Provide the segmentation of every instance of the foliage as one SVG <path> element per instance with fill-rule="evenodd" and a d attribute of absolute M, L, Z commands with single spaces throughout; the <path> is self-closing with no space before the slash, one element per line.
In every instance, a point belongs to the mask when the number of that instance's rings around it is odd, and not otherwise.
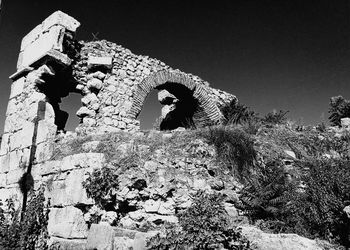
<path fill-rule="evenodd" d="M 274 124 L 272 125 L 278 124 L 282 124 L 286 123 L 287 120 L 286 115 L 289 111 L 278 110 L 280 111 L 277 112 L 275 111 L 267 113 L 262 119 L 263 123 L 268 124 Z"/>
<path fill-rule="evenodd" d="M 342 96 L 336 96 L 331 98 L 330 103 L 329 111 L 328 111 L 330 115 L 329 118 L 331 125 L 336 126 L 340 126 L 341 124 L 341 118 L 348 117 L 350 117 L 350 102 L 349 100 L 345 100 Z"/>
<path fill-rule="evenodd" d="M 349 160 L 337 159 L 311 159 L 304 161 L 298 161 L 296 164 L 298 169 L 302 170 L 302 174 L 298 177 L 291 181 L 286 178 L 282 170 L 278 170 L 278 164 L 271 164 L 265 167 L 270 171 L 259 171 L 259 174 L 252 176 L 250 183 L 240 193 L 241 207 L 253 222 L 260 221 L 260 225 L 275 232 L 280 232 L 295 233 L 312 238 L 321 238 L 340 243 L 345 246 L 350 247 L 347 235 L 348 231 L 347 225 L 348 219 L 344 216 L 343 209 L 350 202 L 350 184 L 348 180 L 350 177 Z"/>
<path fill-rule="evenodd" d="M 119 185 L 118 176 L 112 168 L 108 167 L 105 167 L 101 169 L 94 169 L 93 171 L 83 183 L 83 186 L 86 190 L 88 196 L 94 199 L 97 204 L 102 208 L 106 209 L 114 202 L 112 192 L 113 190 L 117 189 Z"/>
<path fill-rule="evenodd" d="M 240 229 L 233 227 L 231 227 L 225 210 L 222 204 L 222 197 L 214 194 L 206 194 L 203 192 L 199 192 L 194 198 L 193 203 L 190 207 L 179 215 L 179 220 L 180 228 L 169 225 L 165 226 L 165 237 L 160 236 L 159 234 L 149 240 L 148 245 L 148 249 L 222 249 L 223 247 L 226 249 L 249 249 L 249 243 L 241 234 Z"/>
<path fill-rule="evenodd" d="M 42 189 L 37 193 L 31 193 L 31 197 L 27 204 L 26 212 L 22 213 L 22 219 L 20 210 L 16 210 L 13 201 L 10 199 L 6 200 L 7 206 L 6 212 L 2 209 L 0 209 L 0 249 L 8 250 L 13 249 L 33 250 L 36 249 L 47 249 L 46 239 L 48 238 L 47 230 L 48 210 L 44 204 L 45 200 L 43 189 Z"/>
<path fill-rule="evenodd" d="M 223 107 L 221 110 L 226 120 L 224 125 L 235 124 L 240 124 L 254 120 L 258 119 L 258 115 L 253 111 L 251 110 L 246 106 L 242 104 L 236 102 L 234 99 L 231 103 Z"/>
<path fill-rule="evenodd" d="M 242 130 L 238 129 L 234 129 L 227 127 L 216 127 L 208 130 L 203 136 L 208 140 L 209 144 L 213 144 L 215 146 L 217 153 L 217 159 L 221 162 L 225 164 L 228 168 L 232 170 L 235 175 L 242 180 L 249 176 L 250 169 L 254 164 L 256 156 L 255 150 L 253 146 L 253 141 L 251 137 L 246 133 Z"/>

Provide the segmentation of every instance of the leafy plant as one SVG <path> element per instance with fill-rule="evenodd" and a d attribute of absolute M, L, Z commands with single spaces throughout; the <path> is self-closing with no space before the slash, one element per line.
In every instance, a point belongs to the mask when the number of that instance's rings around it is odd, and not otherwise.
<path fill-rule="evenodd" d="M 47 245 L 46 241 L 48 237 L 47 229 L 48 213 L 49 212 L 45 204 L 44 190 L 42 189 L 37 193 L 31 193 L 31 197 L 28 202 L 27 207 L 25 212 L 22 212 L 22 217 L 20 210 L 15 210 L 13 201 L 11 199 L 7 200 L 7 213 L 2 209 L 0 209 L 0 249 L 8 250 L 13 249 L 33 250 L 36 249 L 47 249 Z"/>
<path fill-rule="evenodd" d="M 232 124 L 241 124 L 249 121 L 258 119 L 258 115 L 253 111 L 252 111 L 246 106 L 242 104 L 238 103 L 234 100 L 229 104 L 223 107 L 221 110 L 225 118 L 225 125 Z"/>
<path fill-rule="evenodd" d="M 113 190 L 118 188 L 119 185 L 118 176 L 112 168 L 108 167 L 105 167 L 100 169 L 94 169 L 93 171 L 83 183 L 83 186 L 86 190 L 88 196 L 94 199 L 97 204 L 102 208 L 106 209 L 114 203 L 112 192 Z"/>
<path fill-rule="evenodd" d="M 280 110 L 277 112 L 275 111 L 267 113 L 262 120 L 265 124 L 284 124 L 287 120 L 286 114 L 290 111 L 286 111 Z"/>
<path fill-rule="evenodd" d="M 165 237 L 157 235 L 149 240 L 148 245 L 148 249 L 223 249 L 249 249 L 250 244 L 242 235 L 240 229 L 231 226 L 228 219 L 226 212 L 222 204 L 222 197 L 214 194 L 207 194 L 203 192 L 199 192 L 194 198 L 193 203 L 190 208 L 179 214 L 179 221 L 180 227 L 169 225 L 165 225 Z"/>
<path fill-rule="evenodd" d="M 235 175 L 242 180 L 249 176 L 250 170 L 253 165 L 254 165 L 256 156 L 256 152 L 253 146 L 253 141 L 251 137 L 246 133 L 242 130 L 238 129 L 233 129 L 226 127 L 216 127 L 208 130 L 203 136 L 208 140 L 209 144 L 213 144 L 215 146 L 217 153 L 217 159 L 221 162 L 225 164 L 228 168 L 232 170 Z"/>
<path fill-rule="evenodd" d="M 343 209 L 350 201 L 350 185 L 349 181 L 350 176 L 349 161 L 341 159 L 330 159 L 326 160 L 316 159 L 308 159 L 310 160 L 296 162 L 296 167 L 302 171 L 300 177 L 296 178 L 292 181 L 287 181 L 282 170 L 278 170 L 278 164 L 274 164 L 266 166 L 267 172 L 260 171 L 258 175 L 253 175 L 249 185 L 242 190 L 240 198 L 242 208 L 253 222 L 258 222 L 264 228 L 276 232 L 296 233 L 311 238 L 320 238 L 339 243 L 345 246 L 349 247 L 348 231 L 347 227 L 348 219 L 344 216 Z"/>

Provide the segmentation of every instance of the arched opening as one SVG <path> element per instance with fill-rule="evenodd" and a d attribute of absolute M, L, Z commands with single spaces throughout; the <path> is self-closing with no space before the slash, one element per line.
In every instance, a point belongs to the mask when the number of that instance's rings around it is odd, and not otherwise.
<path fill-rule="evenodd" d="M 161 85 L 156 88 L 159 92 L 158 93 L 158 98 L 159 102 L 163 105 L 162 110 L 162 119 L 160 123 L 160 130 L 172 130 L 180 127 L 189 128 L 194 128 L 195 124 L 193 118 L 194 114 L 198 107 L 198 101 L 193 98 L 193 92 L 186 87 L 178 83 L 167 82 Z"/>
<path fill-rule="evenodd" d="M 132 119 L 137 119 L 143 107 L 147 95 L 154 89 L 158 90 L 158 100 L 163 105 L 162 112 L 161 130 L 171 130 L 180 127 L 191 128 L 196 127 L 200 127 L 219 123 L 223 118 L 223 117 L 219 109 L 210 95 L 210 92 L 204 82 L 194 80 L 191 76 L 176 70 L 163 70 L 154 73 L 144 79 L 137 87 L 134 92 L 133 104 L 129 112 L 129 117 Z"/>
<path fill-rule="evenodd" d="M 154 90 L 150 92 L 145 101 L 142 109 L 140 114 L 138 118 L 140 122 L 140 129 L 142 130 L 159 129 L 159 124 L 156 123 L 160 120 L 161 112 L 161 106 L 157 99 L 157 92 L 158 91 Z"/>

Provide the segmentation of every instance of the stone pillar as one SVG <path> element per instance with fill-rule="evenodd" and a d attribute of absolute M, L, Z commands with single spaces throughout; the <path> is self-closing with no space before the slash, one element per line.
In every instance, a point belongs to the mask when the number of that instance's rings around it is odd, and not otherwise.
<path fill-rule="evenodd" d="M 57 129 L 54 123 L 55 115 L 53 108 L 46 100 L 46 96 L 38 90 L 38 85 L 45 83 L 42 77 L 45 75 L 54 75 L 54 65 L 59 65 L 65 67 L 71 65 L 71 60 L 66 53 L 65 41 L 72 38 L 80 23 L 59 10 L 47 18 L 24 37 L 22 41 L 17 67 L 17 72 L 10 76 L 13 81 L 7 109 L 4 131 L 0 148 L 0 198 L 3 202 L 8 198 L 12 197 L 19 205 L 22 201 L 18 183 L 24 173 L 30 172 L 30 165 L 47 160 L 51 157 L 50 153 L 51 141 L 55 135 Z"/>

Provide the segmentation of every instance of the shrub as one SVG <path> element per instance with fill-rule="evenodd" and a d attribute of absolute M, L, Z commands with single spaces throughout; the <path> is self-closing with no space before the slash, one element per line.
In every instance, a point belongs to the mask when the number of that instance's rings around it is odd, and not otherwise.
<path fill-rule="evenodd" d="M 231 129 L 227 127 L 218 127 L 209 129 L 203 136 L 207 139 L 209 144 L 213 144 L 215 146 L 217 153 L 217 159 L 229 168 L 239 179 L 243 180 L 248 177 L 251 169 L 255 162 L 256 153 L 253 144 L 253 140 L 248 134 L 243 131 L 239 129 Z"/>
<path fill-rule="evenodd" d="M 270 112 L 265 115 L 264 118 L 262 118 L 263 123 L 268 124 L 274 124 L 272 125 L 278 124 L 282 124 L 286 123 L 287 119 L 286 114 L 290 111 L 283 111 L 281 110 L 277 112 L 276 111 Z"/>
<path fill-rule="evenodd" d="M 252 111 L 246 106 L 242 104 L 237 103 L 235 99 L 234 101 L 233 101 L 229 104 L 225 106 L 221 109 L 223 115 L 224 115 L 226 122 L 225 120 L 225 125 L 232 124 L 242 124 L 246 122 L 258 119 L 258 115 L 253 111 Z"/>
<path fill-rule="evenodd" d="M 329 114 L 330 114 L 329 119 L 331 125 L 336 126 L 340 126 L 341 124 L 341 118 L 348 117 L 350 117 L 350 101 L 346 100 L 341 96 L 335 96 L 337 97 L 332 97 L 330 101 Z"/>
<path fill-rule="evenodd" d="M 83 186 L 86 190 L 89 197 L 94 199 L 98 206 L 104 209 L 109 209 L 109 206 L 112 206 L 115 202 L 111 192 L 115 189 L 117 189 L 119 185 L 118 177 L 114 170 L 109 167 L 105 167 L 101 169 L 94 169 L 93 171 L 83 183 Z"/>
<path fill-rule="evenodd" d="M 47 230 L 48 210 L 44 203 L 45 203 L 45 199 L 42 188 L 38 193 L 32 193 L 32 197 L 28 200 L 26 211 L 21 214 L 20 210 L 15 210 L 13 201 L 11 199 L 7 200 L 7 215 L 4 210 L 0 209 L 0 249 L 8 250 L 13 249 L 33 250 L 36 249 L 47 249 L 46 241 L 48 237 Z"/>
<path fill-rule="evenodd" d="M 268 228 L 274 232 L 279 232 L 296 233 L 311 238 L 320 238 L 340 243 L 345 246 L 349 247 L 347 219 L 344 215 L 343 210 L 350 200 L 350 184 L 348 180 L 350 177 L 349 160 L 333 159 L 324 160 L 312 159 L 310 160 L 297 162 L 297 168 L 304 171 L 300 178 L 291 182 L 286 180 L 282 170 L 278 170 L 277 165 L 267 166 L 270 170 L 252 177 L 251 183 L 242 190 L 240 198 L 242 208 L 253 222 L 261 220 L 260 225 Z"/>
<path fill-rule="evenodd" d="M 249 243 L 241 234 L 240 229 L 230 226 L 228 216 L 222 204 L 222 198 L 218 195 L 200 192 L 194 197 L 193 204 L 186 210 L 179 214 L 179 227 L 167 225 L 165 229 L 165 237 L 161 237 L 159 234 L 152 238 L 148 243 L 148 249 L 223 249 L 249 249 Z"/>

